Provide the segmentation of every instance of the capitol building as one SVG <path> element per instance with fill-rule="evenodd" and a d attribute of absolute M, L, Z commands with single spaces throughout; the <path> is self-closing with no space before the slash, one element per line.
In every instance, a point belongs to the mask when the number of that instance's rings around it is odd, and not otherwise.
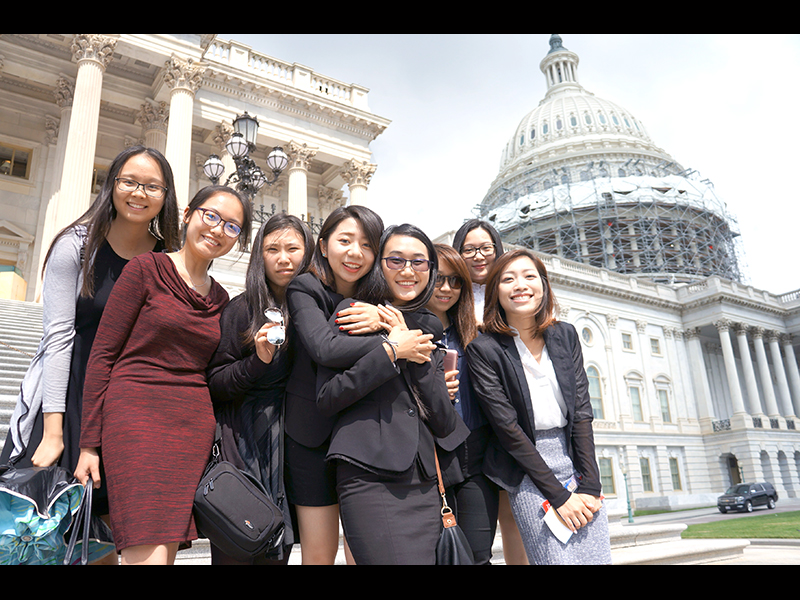
<path fill-rule="evenodd" d="M 613 510 L 623 509 L 629 500 L 638 508 L 709 506 L 732 482 L 771 480 L 782 498 L 800 496 L 800 377 L 795 340 L 800 333 L 800 291 L 779 295 L 747 285 L 736 217 L 715 193 L 713 184 L 657 146 L 642 122 L 617 102 L 596 97 L 579 80 L 579 56 L 566 48 L 570 40 L 542 36 L 542 101 L 523 116 L 501 149 L 498 174 L 483 196 L 463 205 L 464 218 L 476 202 L 479 217 L 493 224 L 508 246 L 527 246 L 538 252 L 549 269 L 560 307 L 560 318 L 573 324 L 581 336 L 595 416 L 594 430 L 605 495 Z M 246 113 L 259 121 L 253 160 L 264 169 L 271 149 L 282 147 L 290 162 L 274 183 L 261 188 L 252 198 L 259 221 L 284 209 L 317 227 L 335 207 L 348 203 L 372 205 L 368 184 L 381 173 L 369 146 L 392 122 L 369 109 L 369 89 L 283 58 L 272 57 L 215 34 L 0 34 L 0 299 L 29 303 L 39 302 L 41 262 L 54 234 L 88 208 L 114 157 L 128 145 L 143 144 L 162 150 L 172 166 L 181 205 L 210 182 L 203 168 L 210 156 L 218 156 L 229 175 L 234 165 L 227 146 L 237 118 Z M 214 276 L 233 296 L 241 291 L 249 255 L 233 254 L 214 263 Z M 452 232 L 427 232 L 441 241 L 452 240 Z"/>

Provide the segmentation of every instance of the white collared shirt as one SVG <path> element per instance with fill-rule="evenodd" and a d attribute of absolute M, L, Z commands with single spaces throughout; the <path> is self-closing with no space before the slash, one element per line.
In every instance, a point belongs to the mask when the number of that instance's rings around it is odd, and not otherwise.
<path fill-rule="evenodd" d="M 566 407 L 556 376 L 553 364 L 545 347 L 543 347 L 541 358 L 538 362 L 519 336 L 515 334 L 514 341 L 519 353 L 529 389 L 536 430 L 544 430 L 567 426 Z"/>

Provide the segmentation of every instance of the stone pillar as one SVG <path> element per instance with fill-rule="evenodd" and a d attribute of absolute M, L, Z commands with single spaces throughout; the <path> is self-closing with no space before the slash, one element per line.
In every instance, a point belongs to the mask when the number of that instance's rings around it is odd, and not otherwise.
<path fill-rule="evenodd" d="M 631 416 L 630 403 L 622 403 L 619 388 L 619 378 L 614 359 L 618 349 L 614 347 L 617 343 L 617 337 L 613 330 L 615 330 L 618 322 L 618 315 L 614 314 L 607 314 L 606 319 L 609 330 L 608 342 L 605 347 L 609 368 L 608 378 L 611 383 L 611 392 L 614 405 L 614 415 L 616 420 L 622 424 L 624 413 L 626 422 L 632 422 Z"/>
<path fill-rule="evenodd" d="M 350 205 L 367 205 L 366 196 L 367 189 L 371 178 L 377 168 L 377 165 L 368 163 L 367 161 L 360 161 L 353 159 L 343 165 L 342 170 L 342 177 L 348 185 L 350 192 Z"/>
<path fill-rule="evenodd" d="M 174 56 L 165 65 L 164 81 L 171 88 L 169 116 L 165 155 L 171 166 L 174 176 L 179 212 L 181 216 L 189 201 L 189 185 L 191 173 L 191 141 L 194 97 L 202 82 L 206 67 L 203 63 L 198 63 L 193 60 Z"/>
<path fill-rule="evenodd" d="M 90 206 L 91 187 L 98 131 L 99 113 L 104 72 L 111 60 L 116 44 L 115 39 L 96 34 L 77 34 L 70 49 L 78 63 L 78 68 L 75 85 L 72 114 L 70 120 L 57 208 L 53 232 L 59 231 L 82 215 Z"/>
<path fill-rule="evenodd" d="M 729 331 L 731 323 L 726 319 L 722 319 L 714 323 L 719 333 L 727 379 L 731 396 L 731 401 L 734 415 L 746 413 L 745 409 L 736 367 L 732 343 L 730 337 Z"/>
<path fill-rule="evenodd" d="M 144 142 L 147 147 L 155 149 L 164 154 L 166 153 L 167 130 L 168 116 L 169 112 L 165 102 L 156 103 L 149 101 L 141 105 L 140 111 L 137 116 L 137 120 L 142 124 Z"/>
<path fill-rule="evenodd" d="M 781 416 L 793 416 L 792 401 L 779 344 L 780 333 L 775 331 L 770 331 L 768 338 L 774 368 L 777 381 L 780 398 L 780 408 Z"/>
<path fill-rule="evenodd" d="M 794 415 L 800 417 L 800 373 L 792 344 L 792 334 L 787 334 L 782 337 L 782 341 L 785 355 L 786 369 L 788 375 L 793 403 Z"/>
<path fill-rule="evenodd" d="M 754 368 L 750 354 L 747 332 L 748 328 L 746 324 L 742 323 L 736 323 L 735 326 L 738 344 L 749 402 L 749 411 L 751 415 L 763 415 Z"/>
<path fill-rule="evenodd" d="M 55 153 L 51 162 L 52 176 L 44 205 L 40 207 L 39 226 L 35 254 L 38 258 L 35 267 L 36 271 L 32 275 L 32 281 L 35 281 L 33 296 L 28 295 L 29 300 L 38 299 L 41 292 L 42 280 L 42 271 L 44 260 L 53 238 L 58 232 L 56 222 L 60 188 L 65 158 L 68 135 L 74 96 L 74 84 L 62 75 L 57 81 L 54 93 L 55 100 L 60 109 L 60 121 L 53 120 L 46 123 L 49 144 L 55 143 Z"/>
<path fill-rule="evenodd" d="M 306 143 L 300 144 L 292 141 L 284 149 L 289 157 L 288 172 L 288 199 L 287 212 L 304 220 L 308 220 L 308 200 L 307 177 L 309 165 L 318 150 L 308 147 Z"/>
<path fill-rule="evenodd" d="M 760 379 L 762 384 L 762 390 L 764 397 L 765 409 L 769 417 L 776 417 L 780 416 L 766 354 L 763 339 L 765 329 L 760 327 L 753 327 L 753 333 L 754 343 Z"/>
<path fill-rule="evenodd" d="M 712 417 L 710 406 L 711 396 L 705 364 L 702 353 L 702 346 L 699 338 L 700 328 L 690 328 L 685 331 L 685 336 L 687 340 L 687 346 L 691 364 L 695 366 L 691 371 L 697 403 L 698 416 L 700 420 L 710 420 Z"/>

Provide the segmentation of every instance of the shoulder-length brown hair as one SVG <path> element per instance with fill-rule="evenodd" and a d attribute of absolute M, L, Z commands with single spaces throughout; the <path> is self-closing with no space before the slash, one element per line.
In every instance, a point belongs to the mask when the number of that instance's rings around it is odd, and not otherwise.
<path fill-rule="evenodd" d="M 508 335 L 514 335 L 506 320 L 505 312 L 499 302 L 499 285 L 503 274 L 510 263 L 520 258 L 529 258 L 534 264 L 539 274 L 543 288 L 543 295 L 540 305 L 531 322 L 530 332 L 535 336 L 541 335 L 545 330 L 556 322 L 556 316 L 558 305 L 552 290 L 546 268 L 540 259 L 531 251 L 527 249 L 517 249 L 505 253 L 497 259 L 490 269 L 486 282 L 484 317 L 483 329 L 487 332 Z"/>
<path fill-rule="evenodd" d="M 464 260 L 456 250 L 451 246 L 443 244 L 434 244 L 438 256 L 440 268 L 445 264 L 462 280 L 462 285 L 459 299 L 453 307 L 448 310 L 448 315 L 455 328 L 461 345 L 465 347 L 478 335 L 477 322 L 474 307 L 474 299 L 469 270 Z"/>

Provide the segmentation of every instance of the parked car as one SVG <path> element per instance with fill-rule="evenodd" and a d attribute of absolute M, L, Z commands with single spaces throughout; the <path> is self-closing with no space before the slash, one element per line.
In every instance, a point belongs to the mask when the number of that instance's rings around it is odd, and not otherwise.
<path fill-rule="evenodd" d="M 768 509 L 774 509 L 779 496 L 771 483 L 765 482 L 757 482 L 755 483 L 746 483 L 736 484 L 730 487 L 723 495 L 718 497 L 717 503 L 718 509 L 722 514 L 732 510 L 751 512 L 755 506 L 767 506 Z"/>

